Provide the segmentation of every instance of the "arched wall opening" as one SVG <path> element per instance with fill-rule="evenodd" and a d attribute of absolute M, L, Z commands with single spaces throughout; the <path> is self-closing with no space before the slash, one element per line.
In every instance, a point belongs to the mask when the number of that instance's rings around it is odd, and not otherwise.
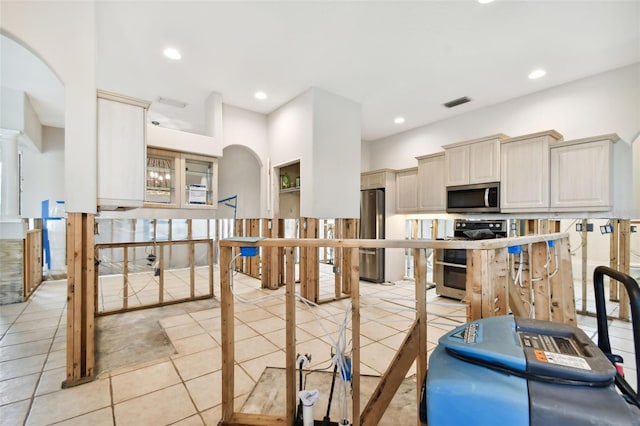
<path fill-rule="evenodd" d="M 219 159 L 218 195 L 220 200 L 230 197 L 237 196 L 235 217 L 239 219 L 244 218 L 261 218 L 261 174 L 262 164 L 258 156 L 248 147 L 241 145 L 229 145 L 223 149 L 223 157 Z M 217 218 L 234 218 L 234 209 L 221 202 L 218 206 Z"/>

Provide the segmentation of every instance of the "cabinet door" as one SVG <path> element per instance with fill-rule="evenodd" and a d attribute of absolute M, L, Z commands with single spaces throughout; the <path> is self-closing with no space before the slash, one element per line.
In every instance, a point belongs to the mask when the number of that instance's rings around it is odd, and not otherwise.
<path fill-rule="evenodd" d="M 446 210 L 445 162 L 445 155 L 442 154 L 425 158 L 419 160 L 418 173 L 418 211 L 443 212 Z"/>
<path fill-rule="evenodd" d="M 183 207 L 194 208 L 202 207 L 207 208 L 217 208 L 217 160 L 210 157 L 186 154 L 182 154 L 181 168 L 182 172 L 182 177 L 181 182 L 183 191 L 182 196 L 182 203 Z"/>
<path fill-rule="evenodd" d="M 174 152 L 148 148 L 147 153 L 147 161 L 146 182 L 145 205 L 149 207 L 177 207 L 179 194 L 176 189 L 180 187 L 180 174 L 176 172 L 180 166 L 180 158 Z"/>
<path fill-rule="evenodd" d="M 145 109 L 141 107 L 106 99 L 98 98 L 97 143 L 97 192 L 98 204 L 103 207 L 139 207 L 143 205 L 145 181 Z"/>
<path fill-rule="evenodd" d="M 500 149 L 500 145 L 499 140 L 490 140 L 476 143 L 469 144 L 469 184 L 479 183 L 496 182 L 500 180 L 500 159 L 499 155 Z"/>
<path fill-rule="evenodd" d="M 447 186 L 465 185 L 470 183 L 469 178 L 469 146 L 467 145 L 446 149 L 445 154 L 445 167 L 446 177 L 445 182 Z"/>
<path fill-rule="evenodd" d="M 548 142 L 546 137 L 538 137 L 530 139 L 520 140 L 513 142 L 501 144 L 501 207 L 502 212 L 547 211 L 549 206 L 549 157 Z"/>
<path fill-rule="evenodd" d="M 551 208 L 558 211 L 567 211 L 574 210 L 605 211 L 611 208 L 610 186 L 611 142 L 607 140 L 551 148 Z"/>
<path fill-rule="evenodd" d="M 396 173 L 396 212 L 415 212 L 417 209 L 417 177 L 418 171 L 415 169 L 413 170 L 404 171 Z"/>

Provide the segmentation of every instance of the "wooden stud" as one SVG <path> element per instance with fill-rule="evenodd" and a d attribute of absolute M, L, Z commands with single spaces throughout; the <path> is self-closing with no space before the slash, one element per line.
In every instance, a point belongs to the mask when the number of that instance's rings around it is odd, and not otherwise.
<path fill-rule="evenodd" d="M 261 272 L 260 276 L 261 284 L 261 288 L 272 288 L 271 280 L 271 261 L 272 249 L 268 248 L 260 249 L 261 267 Z M 261 232 L 264 237 L 272 238 L 271 231 L 271 219 L 262 219 L 262 230 Z"/>
<path fill-rule="evenodd" d="M 531 278 L 533 282 L 534 310 L 536 319 L 550 320 L 549 287 L 548 273 L 544 266 L 547 262 L 547 245 L 545 242 L 533 243 L 530 255 L 531 267 Z"/>
<path fill-rule="evenodd" d="M 260 279 L 260 256 L 253 256 L 249 258 L 249 271 L 248 275 L 254 278 Z M 260 219 L 249 219 L 250 229 L 250 236 L 255 237 L 260 237 Z"/>
<path fill-rule="evenodd" d="M 164 301 L 164 272 L 166 267 L 165 262 L 165 255 L 164 257 L 165 249 L 165 245 L 161 245 L 157 247 L 158 255 L 158 263 L 159 273 L 158 282 L 159 294 L 158 301 L 161 305 Z M 172 245 L 169 246 L 170 254 Z M 153 273 L 155 274 L 155 270 Z"/>
<path fill-rule="evenodd" d="M 609 266 L 613 269 L 618 270 L 619 266 L 619 250 L 620 220 L 612 220 L 613 228 L 613 233 L 610 234 L 610 259 Z M 615 302 L 619 301 L 618 281 L 609 279 L 609 300 Z"/>
<path fill-rule="evenodd" d="M 240 237 L 244 236 L 244 219 L 235 219 L 234 222 L 234 236 Z M 240 255 L 235 261 L 235 270 L 240 272 L 246 273 L 244 266 L 244 262 L 245 258 Z"/>
<path fill-rule="evenodd" d="M 493 250 L 493 258 L 488 266 L 489 268 L 489 274 L 495 278 L 491 279 L 494 283 L 493 292 L 490 301 L 491 316 L 508 315 L 508 296 L 507 289 L 509 272 L 507 266 L 508 252 L 506 247 L 502 249 Z"/>
<path fill-rule="evenodd" d="M 286 420 L 288 425 L 292 425 L 295 419 L 297 398 L 296 389 L 296 351 L 295 336 L 296 332 L 295 309 L 295 251 L 293 247 L 286 247 L 285 252 L 287 273 L 286 288 L 286 348 L 285 355 L 286 359 L 285 363 L 286 367 Z"/>
<path fill-rule="evenodd" d="M 230 290 L 230 274 L 229 265 L 232 260 L 232 247 L 220 246 L 220 260 L 219 269 L 220 273 L 221 311 L 221 357 L 222 361 L 221 365 L 222 387 L 221 398 L 222 406 L 221 421 L 224 422 L 230 421 L 234 412 L 234 391 L 235 387 L 234 380 L 234 348 L 235 344 L 234 337 L 234 297 Z"/>
<path fill-rule="evenodd" d="M 187 240 L 191 241 L 188 245 L 188 257 L 190 272 L 190 297 L 193 298 L 195 297 L 195 284 L 196 280 L 195 269 L 195 248 L 194 244 L 191 240 L 193 239 L 192 224 L 192 219 L 187 219 Z"/>
<path fill-rule="evenodd" d="M 466 286 L 466 294 L 464 300 L 467 304 L 467 321 L 472 321 L 482 318 L 482 301 L 483 297 L 482 290 L 482 286 L 483 282 L 487 282 L 486 277 L 486 271 L 484 267 L 486 264 L 486 251 L 482 250 L 467 250 L 467 263 Z"/>
<path fill-rule="evenodd" d="M 582 226 L 581 237 L 581 286 L 582 306 L 581 313 L 586 315 L 587 311 L 587 259 L 588 249 L 587 226 L 588 222 L 587 219 L 583 219 L 581 223 Z"/>
<path fill-rule="evenodd" d="M 360 275 L 359 264 L 359 249 L 353 248 L 348 250 L 347 254 L 350 258 L 351 267 L 350 272 L 352 295 L 352 407 L 353 425 L 360 425 L 360 366 L 360 322 L 359 279 Z"/>
<path fill-rule="evenodd" d="M 128 247 L 123 247 L 123 278 L 122 301 L 123 301 L 122 305 L 123 309 L 128 309 L 129 293 L 129 276 L 128 272 L 129 268 L 128 267 Z"/>
<path fill-rule="evenodd" d="M 561 300 L 561 320 L 559 315 L 558 320 L 566 324 L 577 326 L 575 298 L 571 253 L 569 238 L 567 237 L 556 241 L 556 248 L 559 254 L 559 270 L 558 272 L 562 295 Z"/>
<path fill-rule="evenodd" d="M 209 238 L 209 242 L 207 245 L 207 251 L 209 270 L 209 292 L 211 297 L 215 297 L 214 284 L 214 247 L 213 240 Z M 209 237 L 209 232 L 208 235 Z"/>
<path fill-rule="evenodd" d="M 343 278 L 345 274 L 343 274 L 342 265 L 343 265 L 342 256 L 343 256 L 341 248 L 336 247 L 334 250 L 334 259 L 333 263 L 334 267 L 334 293 L 336 298 L 342 295 Z M 344 233 L 345 229 L 345 219 L 338 218 L 340 219 L 335 219 L 334 226 L 334 238 L 339 240 L 343 238 Z"/>
<path fill-rule="evenodd" d="M 83 352 L 84 356 L 83 373 L 83 377 L 94 377 L 95 355 L 95 317 L 96 305 L 94 304 L 95 296 L 95 260 L 94 253 L 95 239 L 94 235 L 95 225 L 95 216 L 91 214 L 83 214 L 83 288 L 84 292 L 83 299 L 83 323 L 84 327 L 83 338 Z"/>
<path fill-rule="evenodd" d="M 630 220 L 624 219 L 619 221 L 620 232 L 619 251 L 620 254 L 619 271 L 628 275 L 630 272 Z M 623 320 L 630 320 L 630 304 L 628 294 L 624 286 L 620 284 L 619 299 L 619 318 Z"/>
<path fill-rule="evenodd" d="M 418 327 L 418 337 L 417 341 L 418 347 L 416 355 L 416 384 L 417 412 L 419 412 L 420 407 L 422 384 L 427 372 L 427 316 L 426 293 L 426 276 L 427 270 L 426 249 L 413 249 L 415 284 L 416 310 L 416 320 Z M 402 375 L 401 382 L 406 374 L 406 370 Z"/>

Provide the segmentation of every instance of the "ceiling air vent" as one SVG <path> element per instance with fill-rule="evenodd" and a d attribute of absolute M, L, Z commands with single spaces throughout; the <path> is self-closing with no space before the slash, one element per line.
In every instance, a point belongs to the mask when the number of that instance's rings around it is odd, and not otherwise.
<path fill-rule="evenodd" d="M 156 102 L 178 108 L 184 108 L 188 105 L 186 104 L 188 103 L 177 100 L 169 98 L 161 97 L 157 97 Z"/>
<path fill-rule="evenodd" d="M 450 108 L 466 103 L 471 101 L 471 99 L 465 96 L 465 97 L 458 98 L 447 102 L 443 104 L 445 107 Z"/>

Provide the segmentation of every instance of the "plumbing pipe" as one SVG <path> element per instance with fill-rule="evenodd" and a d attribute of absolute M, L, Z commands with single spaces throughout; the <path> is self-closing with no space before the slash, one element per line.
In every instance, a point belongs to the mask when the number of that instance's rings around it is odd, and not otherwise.
<path fill-rule="evenodd" d="M 318 400 L 319 396 L 319 390 L 303 390 L 298 393 L 303 406 L 303 426 L 314 426 L 314 422 L 313 407 L 314 403 Z"/>

